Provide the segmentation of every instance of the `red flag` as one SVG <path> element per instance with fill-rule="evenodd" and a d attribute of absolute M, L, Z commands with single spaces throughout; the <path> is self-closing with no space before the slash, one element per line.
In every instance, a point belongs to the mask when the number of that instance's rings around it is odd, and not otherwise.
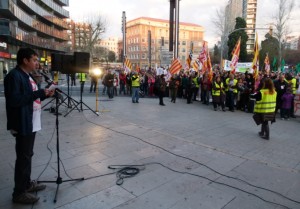
<path fill-rule="evenodd" d="M 207 50 L 207 63 L 208 77 L 211 82 L 213 78 L 213 72 L 212 67 L 211 60 L 209 52 L 209 50 Z"/>
<path fill-rule="evenodd" d="M 207 68 L 207 45 L 206 43 L 208 42 L 204 41 L 203 44 L 203 46 L 198 58 L 199 60 L 202 64 L 202 69 L 204 72 Z"/>
<path fill-rule="evenodd" d="M 178 72 L 182 69 L 182 66 L 178 58 L 176 59 L 174 59 L 171 64 L 170 70 L 169 70 L 172 75 L 177 73 Z"/>
<path fill-rule="evenodd" d="M 236 44 L 234 49 L 232 53 L 233 54 L 232 57 L 230 66 L 231 68 L 231 73 L 234 74 L 235 72 L 235 71 L 239 58 L 240 51 L 241 37 L 239 37 L 238 42 Z"/>

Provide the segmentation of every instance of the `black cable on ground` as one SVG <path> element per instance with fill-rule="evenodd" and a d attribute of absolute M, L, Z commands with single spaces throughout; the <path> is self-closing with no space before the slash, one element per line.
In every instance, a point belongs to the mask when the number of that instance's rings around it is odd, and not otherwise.
<path fill-rule="evenodd" d="M 176 173 L 189 175 L 201 178 L 217 184 L 232 188 L 236 190 L 240 191 L 255 197 L 267 203 L 278 206 L 288 209 L 292 209 L 288 207 L 279 203 L 276 203 L 265 199 L 260 196 L 255 194 L 239 188 L 228 184 L 216 181 L 204 176 L 188 172 L 184 172 L 175 170 L 161 163 L 155 162 L 150 162 L 152 163 L 147 163 L 139 165 L 111 165 L 107 167 L 110 169 L 119 169 L 120 172 L 123 169 L 134 169 L 136 170 L 136 174 L 134 175 L 129 175 L 129 177 L 132 177 L 139 173 L 139 167 L 142 167 L 144 170 L 147 165 L 159 165 L 171 171 Z M 117 185 L 120 185 L 123 183 L 123 179 L 122 178 L 121 184 L 118 184 L 118 183 L 119 178 L 117 181 Z"/>
<path fill-rule="evenodd" d="M 117 133 L 134 138 L 139 140 L 154 147 L 158 148 L 170 154 L 180 158 L 188 160 L 197 164 L 203 166 L 212 171 L 224 177 L 225 177 L 242 182 L 250 186 L 266 191 L 270 192 L 295 203 L 300 204 L 300 201 L 295 200 L 288 197 L 280 193 L 263 187 L 257 186 L 239 178 L 230 176 L 222 173 L 202 163 L 187 157 L 182 156 L 172 152 L 164 148 L 146 141 L 138 137 L 112 129 L 96 123 L 87 119 L 85 115 L 83 113 L 83 115 L 88 122 L 103 128 L 114 132 Z"/>

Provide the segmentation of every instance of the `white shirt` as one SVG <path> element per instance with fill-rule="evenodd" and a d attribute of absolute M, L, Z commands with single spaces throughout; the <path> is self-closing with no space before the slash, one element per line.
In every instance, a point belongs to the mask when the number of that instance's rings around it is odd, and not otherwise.
<path fill-rule="evenodd" d="M 41 102 L 39 98 L 33 102 L 33 119 L 32 117 L 33 128 L 32 132 L 35 132 L 41 130 Z M 37 92 L 38 88 L 34 80 L 30 77 L 29 78 L 30 82 L 32 86 L 32 90 Z"/>

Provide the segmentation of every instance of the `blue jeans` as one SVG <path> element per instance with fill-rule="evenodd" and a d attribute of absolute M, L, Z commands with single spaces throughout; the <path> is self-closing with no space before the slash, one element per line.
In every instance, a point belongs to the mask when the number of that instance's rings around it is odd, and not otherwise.
<path fill-rule="evenodd" d="M 139 91 L 140 87 L 132 87 L 132 101 L 134 102 L 138 102 L 139 98 Z"/>

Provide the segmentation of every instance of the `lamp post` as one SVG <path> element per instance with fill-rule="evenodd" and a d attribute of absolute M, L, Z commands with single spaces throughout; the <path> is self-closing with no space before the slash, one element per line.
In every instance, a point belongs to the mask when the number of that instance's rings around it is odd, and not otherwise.
<path fill-rule="evenodd" d="M 98 90 L 99 92 L 98 87 L 98 80 L 102 73 L 103 72 L 99 69 L 101 68 L 96 68 L 94 69 L 93 70 L 93 74 L 97 77 L 96 88 L 96 108 L 95 112 L 98 113 L 99 113 L 98 108 L 98 100 L 99 102 L 98 97 Z"/>

